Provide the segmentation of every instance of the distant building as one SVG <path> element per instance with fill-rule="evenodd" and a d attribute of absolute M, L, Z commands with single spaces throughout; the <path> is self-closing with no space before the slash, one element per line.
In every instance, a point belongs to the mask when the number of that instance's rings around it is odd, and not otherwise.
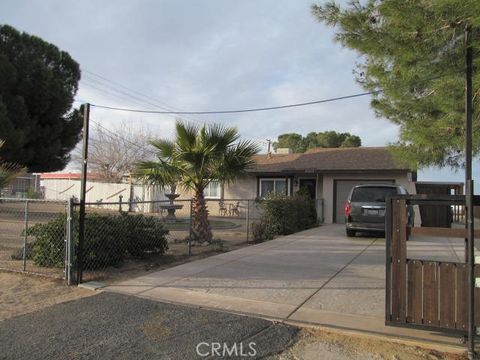
<path fill-rule="evenodd" d="M 40 174 L 25 174 L 18 177 L 7 186 L 0 190 L 0 196 L 8 198 L 16 198 L 37 197 L 35 196 L 41 197 L 40 178 Z"/>

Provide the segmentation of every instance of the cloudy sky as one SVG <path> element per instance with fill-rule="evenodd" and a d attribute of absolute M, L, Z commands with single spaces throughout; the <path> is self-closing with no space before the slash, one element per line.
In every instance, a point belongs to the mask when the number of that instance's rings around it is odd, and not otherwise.
<path fill-rule="evenodd" d="M 317 22 L 310 12 L 311 0 L 183 0 L 102 1 L 30 0 L 1 0 L 0 5 L 0 22 L 41 37 L 68 52 L 81 65 L 82 75 L 77 101 L 95 104 L 140 109 L 163 110 L 222 110 L 272 106 L 311 101 L 363 92 L 353 79 L 352 71 L 358 58 L 354 52 L 345 49 L 333 41 L 334 31 Z M 219 122 L 237 126 L 243 137 L 265 142 L 287 132 L 307 133 L 313 131 L 335 130 L 360 135 L 364 146 L 381 146 L 397 140 L 398 128 L 385 119 L 376 118 L 369 106 L 369 96 L 347 100 L 285 110 L 229 115 L 197 115 L 186 120 L 197 122 Z M 120 133 L 125 123 L 146 127 L 160 137 L 171 137 L 175 117 L 168 115 L 149 115 L 119 112 L 93 108 L 92 120 Z M 420 172 L 419 180 L 463 180 L 463 172 L 456 174 L 449 170 Z"/>

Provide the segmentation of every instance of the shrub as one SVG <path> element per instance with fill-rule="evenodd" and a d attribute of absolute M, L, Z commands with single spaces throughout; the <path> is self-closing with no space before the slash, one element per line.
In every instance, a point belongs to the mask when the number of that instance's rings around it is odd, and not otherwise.
<path fill-rule="evenodd" d="M 28 228 L 28 235 L 35 238 L 32 248 L 32 258 L 35 264 L 39 266 L 50 267 L 62 267 L 64 264 L 65 240 L 66 214 L 60 214 L 52 220 L 44 224 L 36 224 Z"/>
<path fill-rule="evenodd" d="M 260 205 L 263 211 L 260 222 L 252 223 L 252 233 L 255 242 L 272 239 L 275 235 L 288 235 L 311 227 L 315 225 L 317 221 L 317 215 L 314 201 L 307 197 L 309 196 L 300 192 L 291 197 L 284 195 L 270 193 L 265 200 L 261 201 Z"/>
<path fill-rule="evenodd" d="M 158 254 L 163 255 L 168 248 L 166 237 L 168 230 L 164 229 L 159 219 L 142 215 L 131 215 L 123 213 L 118 215 L 87 214 L 85 220 L 85 239 L 83 251 L 83 257 L 84 269 L 95 269 L 119 265 L 126 256 L 141 257 L 150 254 Z M 66 215 L 62 214 L 46 224 L 37 224 L 28 229 L 28 234 L 35 237 L 32 250 L 34 263 L 39 266 L 54 267 L 62 267 L 64 263 Z M 78 215 L 75 215 L 74 222 L 73 241 L 76 246 L 78 243 Z"/>
<path fill-rule="evenodd" d="M 258 221 L 260 222 L 255 222 L 251 224 L 252 235 L 254 243 L 258 243 L 266 240 L 270 240 L 274 238 L 274 237 L 277 233 L 272 225 L 267 223 L 264 221 Z"/>
<path fill-rule="evenodd" d="M 163 255 L 168 248 L 168 245 L 165 237 L 169 231 L 165 229 L 161 221 L 155 217 L 140 215 L 130 215 L 123 213 L 117 218 L 121 225 L 122 232 L 125 249 L 127 253 L 134 257 L 141 257 L 150 254 L 158 254 Z"/>

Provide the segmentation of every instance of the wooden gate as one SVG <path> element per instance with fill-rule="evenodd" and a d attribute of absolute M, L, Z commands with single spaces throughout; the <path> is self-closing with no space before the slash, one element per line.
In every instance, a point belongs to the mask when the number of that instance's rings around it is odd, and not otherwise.
<path fill-rule="evenodd" d="M 406 196 L 396 196 L 387 200 L 386 227 L 386 325 L 405 326 L 418 328 L 435 329 L 466 333 L 468 328 L 468 267 L 466 263 L 459 262 L 434 261 L 423 259 L 408 258 L 407 253 L 407 236 L 423 235 L 433 237 L 466 238 L 466 229 L 461 227 L 437 228 L 407 227 L 407 208 L 417 205 L 464 206 L 465 202 L 465 196 L 440 196 L 408 195 Z M 476 288 L 475 293 L 476 309 L 480 309 L 480 294 Z M 475 325 L 480 325 L 480 312 L 475 311 L 476 318 Z M 476 272 L 480 275 L 479 269 L 476 264 Z M 480 200 L 475 196 L 475 204 Z M 475 237 L 480 234 L 476 232 Z"/>

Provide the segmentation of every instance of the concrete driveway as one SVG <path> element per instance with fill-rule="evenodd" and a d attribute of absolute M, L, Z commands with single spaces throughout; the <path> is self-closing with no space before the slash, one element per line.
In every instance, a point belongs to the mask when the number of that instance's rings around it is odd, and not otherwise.
<path fill-rule="evenodd" d="M 384 327 L 385 242 L 383 238 L 362 237 L 346 238 L 342 225 L 327 225 L 249 247 L 171 268 L 107 287 L 106 290 L 130 294 L 160 301 L 178 303 L 288 321 L 330 326 L 402 336 L 429 337 L 426 333 L 404 329 Z M 417 238 L 408 242 L 408 257 L 427 257 L 433 260 L 458 261 L 462 256 L 463 240 Z"/>

